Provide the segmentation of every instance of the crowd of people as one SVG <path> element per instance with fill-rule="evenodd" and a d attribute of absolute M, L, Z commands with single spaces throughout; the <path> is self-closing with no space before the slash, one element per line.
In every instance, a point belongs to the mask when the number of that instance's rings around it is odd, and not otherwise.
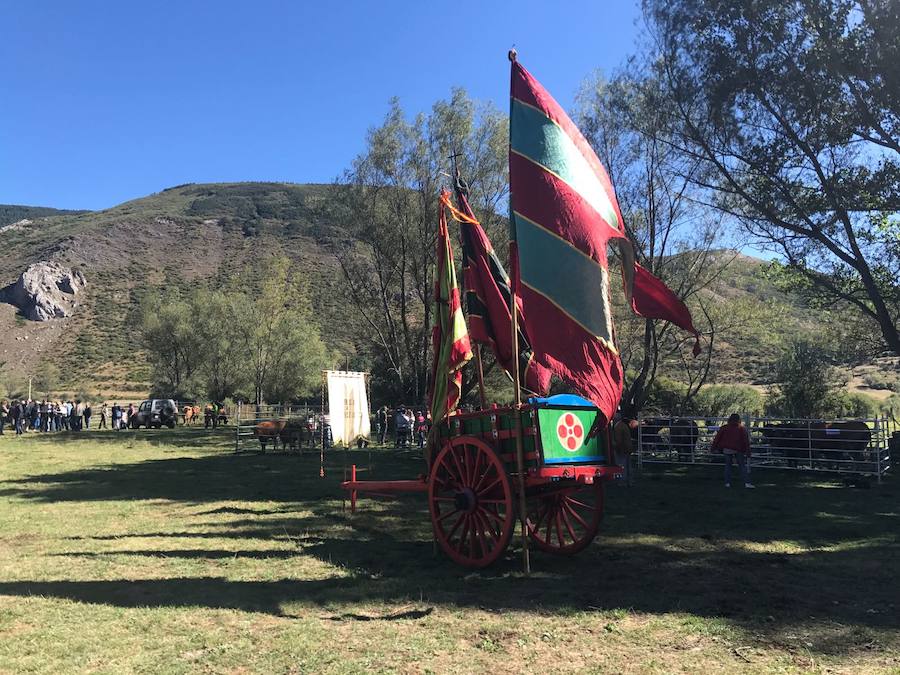
<path fill-rule="evenodd" d="M 432 425 L 432 421 L 430 411 L 420 409 L 414 412 L 411 408 L 402 406 L 397 407 L 392 411 L 386 406 L 381 406 L 374 415 L 373 432 L 381 445 L 387 444 L 389 433 L 389 426 L 393 426 L 394 436 L 394 446 L 398 448 L 405 447 L 411 447 L 415 441 L 419 448 L 424 448 Z"/>
<path fill-rule="evenodd" d="M 96 412 L 91 402 L 78 400 L 58 401 L 24 399 L 12 401 L 4 400 L 0 403 L 0 436 L 9 428 L 15 431 L 16 436 L 32 431 L 44 432 L 79 431 L 90 429 L 92 420 L 97 419 L 95 428 L 119 430 L 128 427 L 130 418 L 135 412 L 134 403 L 124 407 L 116 403 L 111 406 L 104 402 Z"/>

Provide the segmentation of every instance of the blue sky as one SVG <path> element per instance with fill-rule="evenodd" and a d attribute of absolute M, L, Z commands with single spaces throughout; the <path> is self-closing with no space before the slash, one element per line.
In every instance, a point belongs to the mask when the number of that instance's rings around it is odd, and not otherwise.
<path fill-rule="evenodd" d="M 338 176 L 363 146 L 366 129 L 382 121 L 390 97 L 396 95 L 410 114 L 425 109 L 456 85 L 505 109 L 508 95 L 507 49 L 515 43 L 521 60 L 566 107 L 571 104 L 582 80 L 597 68 L 610 73 L 634 49 L 640 13 L 632 0 L 556 3 L 528 0 L 516 2 L 317 2 L 231 1 L 133 2 L 0 0 L 0 203 L 100 209 L 180 183 L 249 180 L 327 182 Z"/>

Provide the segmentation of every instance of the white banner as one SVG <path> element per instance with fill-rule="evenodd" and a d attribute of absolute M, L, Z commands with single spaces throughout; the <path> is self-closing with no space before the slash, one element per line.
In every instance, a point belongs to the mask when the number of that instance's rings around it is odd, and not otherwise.
<path fill-rule="evenodd" d="M 370 433 L 370 418 L 365 381 L 365 372 L 326 371 L 326 378 L 328 393 L 329 419 L 334 444 L 342 443 L 348 447 L 360 437 L 368 438 Z"/>

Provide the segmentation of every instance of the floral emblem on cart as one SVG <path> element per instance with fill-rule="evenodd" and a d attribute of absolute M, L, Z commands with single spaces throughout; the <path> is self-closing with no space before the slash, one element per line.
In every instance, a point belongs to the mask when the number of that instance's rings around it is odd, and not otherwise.
<path fill-rule="evenodd" d="M 557 423 L 557 433 L 558 439 L 561 445 L 570 452 L 574 452 L 580 448 L 584 441 L 584 428 L 579 418 L 575 415 L 571 413 L 564 413 L 560 417 Z"/>

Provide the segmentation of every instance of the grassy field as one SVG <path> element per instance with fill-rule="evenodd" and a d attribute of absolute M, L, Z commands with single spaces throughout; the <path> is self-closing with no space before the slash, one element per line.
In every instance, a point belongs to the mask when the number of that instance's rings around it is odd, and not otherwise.
<path fill-rule="evenodd" d="M 458 569 L 433 549 L 424 501 L 365 502 L 359 515 L 344 514 L 338 484 L 345 461 L 368 465 L 368 453 L 331 454 L 325 480 L 318 477 L 318 456 L 233 455 L 229 436 L 182 429 L 172 431 L 5 437 L 0 440 L 0 672 L 232 672 L 748 672 L 900 672 L 900 490 L 896 479 L 871 490 L 850 489 L 818 479 L 757 473 L 755 491 L 725 490 L 715 469 L 647 471 L 634 488 L 610 488 L 604 534 L 590 549 L 570 560 L 533 553 L 534 575 L 523 578 L 515 549 L 493 569 L 477 572 Z M 421 468 L 415 457 L 376 449 L 374 476 L 413 477 Z"/>

